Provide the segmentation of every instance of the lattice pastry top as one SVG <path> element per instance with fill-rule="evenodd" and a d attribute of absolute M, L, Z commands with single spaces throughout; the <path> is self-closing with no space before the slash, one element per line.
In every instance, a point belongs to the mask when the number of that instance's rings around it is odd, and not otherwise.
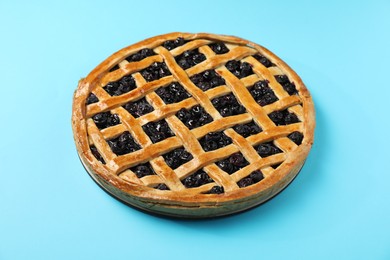
<path fill-rule="evenodd" d="M 312 145 L 315 122 L 313 105 L 310 95 L 301 80 L 291 68 L 264 47 L 236 37 L 207 34 L 172 33 L 151 38 L 125 48 L 115 53 L 99 65 L 85 78 L 81 80 L 74 95 L 72 122 L 75 141 L 80 158 L 89 173 L 105 190 L 126 203 L 148 211 L 167 215 L 187 217 L 205 217 L 223 215 L 243 210 L 263 202 L 282 190 L 298 173 Z"/>

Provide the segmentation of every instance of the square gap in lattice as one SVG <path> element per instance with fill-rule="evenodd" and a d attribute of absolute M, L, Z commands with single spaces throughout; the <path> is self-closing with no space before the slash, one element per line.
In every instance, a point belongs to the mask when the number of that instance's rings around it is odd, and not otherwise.
<path fill-rule="evenodd" d="M 175 169 L 184 164 L 185 163 L 186 163 L 193 159 L 193 157 L 190 153 L 186 151 L 184 147 L 179 147 L 163 155 L 162 155 L 165 161 L 170 168 Z"/>
<path fill-rule="evenodd" d="M 184 123 L 189 129 L 193 129 L 207 124 L 213 121 L 213 119 L 205 110 L 202 106 L 198 104 L 188 109 L 184 108 L 180 109 L 176 114 L 176 117 Z"/>
<path fill-rule="evenodd" d="M 145 97 L 135 101 L 131 101 L 123 105 L 123 109 L 124 107 L 133 117 L 137 118 L 141 116 L 145 115 L 153 111 L 154 111 L 154 109 L 152 105 L 147 101 Z"/>
<path fill-rule="evenodd" d="M 215 163 L 220 169 L 228 173 L 228 174 L 232 174 L 237 171 L 248 165 L 249 165 L 249 163 L 245 158 L 242 153 L 238 152 L 239 153 L 235 153 L 226 158 L 216 162 Z"/>
<path fill-rule="evenodd" d="M 177 103 L 191 97 L 191 93 L 190 95 L 183 86 L 178 82 L 173 82 L 168 85 L 163 87 L 158 88 L 155 92 L 158 96 L 163 100 L 165 104 L 168 104 Z"/>
<path fill-rule="evenodd" d="M 268 141 L 270 142 L 265 142 L 260 144 L 256 146 L 254 146 L 254 148 L 261 157 L 263 158 L 276 154 L 284 152 L 273 142 L 275 141 Z"/>
<path fill-rule="evenodd" d="M 187 50 L 185 51 L 181 54 L 175 57 L 175 59 L 177 63 L 181 68 L 185 70 L 198 64 L 206 60 L 206 56 L 202 53 L 199 52 L 199 49 L 194 49 L 192 50 Z"/>
<path fill-rule="evenodd" d="M 253 121 L 250 122 L 245 124 L 240 124 L 233 126 L 233 130 L 245 138 L 249 136 L 257 134 L 261 132 L 262 132 L 262 128 L 259 126 Z"/>
<path fill-rule="evenodd" d="M 246 111 L 245 107 L 241 105 L 233 93 L 231 93 L 221 96 L 215 98 L 211 101 L 213 105 L 223 117 L 237 115 L 245 113 Z"/>
<path fill-rule="evenodd" d="M 199 139 L 199 141 L 204 151 L 207 151 L 205 152 L 216 150 L 231 144 L 232 143 L 232 139 L 226 135 L 223 131 L 215 131 L 217 132 L 212 132 L 207 134 L 203 137 Z"/>
<path fill-rule="evenodd" d="M 190 79 L 197 87 L 204 91 L 214 88 L 218 86 L 225 85 L 225 81 L 215 70 L 211 69 L 210 69 L 197 74 L 193 75 Z"/>
<path fill-rule="evenodd" d="M 118 96 L 128 92 L 136 88 L 136 83 L 134 79 L 131 75 L 127 75 L 129 76 L 124 76 L 120 79 L 116 81 L 110 82 L 105 86 L 103 88 L 109 95 L 114 96 Z"/>
<path fill-rule="evenodd" d="M 248 88 L 249 91 L 252 96 L 257 103 L 261 106 L 263 106 L 271 104 L 279 100 L 272 89 L 269 86 L 269 81 L 267 80 L 260 80 Z"/>
<path fill-rule="evenodd" d="M 134 152 L 141 149 L 141 147 L 134 139 L 131 134 L 127 131 L 125 131 L 118 136 L 114 138 L 107 140 L 107 142 L 109 145 L 113 153 L 117 155 L 122 155 Z"/>
<path fill-rule="evenodd" d="M 162 120 L 150 122 L 142 126 L 142 127 L 144 131 L 149 137 L 153 143 L 156 143 L 161 141 L 167 138 L 174 136 L 174 133 L 173 133 L 165 119 L 162 119 Z"/>

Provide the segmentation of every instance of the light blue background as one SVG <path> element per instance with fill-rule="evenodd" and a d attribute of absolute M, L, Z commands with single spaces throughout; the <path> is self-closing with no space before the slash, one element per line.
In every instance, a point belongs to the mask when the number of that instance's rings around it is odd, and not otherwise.
<path fill-rule="evenodd" d="M 100 1 L 81 2 L 77 1 L 8 1 L 0 0 L 0 106 L 1 112 L 0 135 L 0 259 L 264 259 L 390 259 L 390 171 L 389 167 L 390 27 L 390 1 L 324 1 L 316 3 L 309 1 L 196 1 L 190 2 L 165 0 L 160 2 Z M 139 212 L 122 204 L 106 194 L 87 175 L 77 157 L 70 124 L 72 95 L 79 79 L 85 76 L 99 63 L 118 49 L 146 38 L 171 31 L 206 32 L 236 35 L 264 45 L 285 60 L 302 78 L 312 93 L 317 113 L 317 123 L 315 144 L 304 168 L 292 184 L 278 196 L 266 204 L 239 215 L 214 220 L 188 221 L 160 218 Z"/>

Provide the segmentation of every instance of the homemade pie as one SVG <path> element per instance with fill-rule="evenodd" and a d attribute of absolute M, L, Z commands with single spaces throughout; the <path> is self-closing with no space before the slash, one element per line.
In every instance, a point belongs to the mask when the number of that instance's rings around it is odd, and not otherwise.
<path fill-rule="evenodd" d="M 170 216 L 194 218 L 220 216 L 245 210 L 268 200 L 289 184 L 301 169 L 312 145 L 315 123 L 313 103 L 310 94 L 297 74 L 279 58 L 265 48 L 246 40 L 231 36 L 207 34 L 172 33 L 148 39 L 120 50 L 101 63 L 85 78 L 80 81 L 73 98 L 72 126 L 78 153 L 83 164 L 90 175 L 102 188 L 121 201 L 146 211 Z"/>

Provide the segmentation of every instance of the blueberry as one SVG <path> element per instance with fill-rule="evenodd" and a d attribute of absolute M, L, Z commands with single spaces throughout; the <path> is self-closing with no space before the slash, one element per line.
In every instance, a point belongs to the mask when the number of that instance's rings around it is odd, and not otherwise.
<path fill-rule="evenodd" d="M 202 170 L 200 170 L 185 178 L 182 182 L 185 186 L 185 187 L 190 188 L 198 187 L 211 182 L 214 181 L 208 176 L 209 175 Z"/>
<path fill-rule="evenodd" d="M 167 41 L 166 40 L 163 44 L 163 48 L 164 46 L 167 50 L 171 50 L 177 47 L 176 46 L 176 45 L 174 41 L 170 40 Z"/>
<path fill-rule="evenodd" d="M 235 173 L 233 172 L 237 171 L 236 167 L 232 164 L 229 161 L 229 159 L 226 159 L 216 162 L 216 165 L 222 170 L 230 174 Z"/>
<path fill-rule="evenodd" d="M 203 72 L 195 75 L 191 77 L 191 81 L 198 87 L 204 91 L 225 84 L 225 80 L 213 70 L 207 70 Z"/>
<path fill-rule="evenodd" d="M 169 104 L 179 102 L 191 96 L 178 82 L 174 82 L 165 87 L 163 87 L 156 90 L 156 92 L 163 100 L 166 104 Z"/>
<path fill-rule="evenodd" d="M 127 57 L 126 60 L 129 62 L 134 62 L 142 60 L 146 58 L 147 57 L 152 56 L 157 54 L 153 51 L 154 50 L 147 48 L 143 48 L 145 49 L 142 49 L 136 53 L 133 54 Z"/>
<path fill-rule="evenodd" d="M 295 84 L 291 82 L 290 81 L 286 75 L 275 75 L 275 80 L 276 78 L 277 82 L 281 84 L 286 91 L 290 95 L 296 94 L 298 92 L 295 87 Z"/>
<path fill-rule="evenodd" d="M 161 78 L 166 76 L 171 75 L 171 74 L 168 68 L 165 63 L 166 62 L 154 62 L 152 65 L 142 70 L 141 69 L 141 74 L 145 79 L 145 80 L 149 82 L 152 81 L 157 80 Z"/>
<path fill-rule="evenodd" d="M 300 122 L 300 121 L 297 116 L 293 113 L 290 113 L 286 108 L 285 110 L 277 111 L 275 111 L 271 113 L 268 115 L 273 122 L 277 125 L 286 125 L 295 123 Z"/>
<path fill-rule="evenodd" d="M 240 188 L 243 188 L 251 185 L 254 184 L 252 179 L 248 177 L 242 179 L 238 182 L 237 183 Z"/>
<path fill-rule="evenodd" d="M 98 102 L 99 101 L 97 97 L 92 93 L 90 93 L 86 100 L 86 105 L 87 105 Z"/>
<path fill-rule="evenodd" d="M 95 115 L 92 118 L 94 122 L 99 129 L 102 129 L 119 124 L 120 122 L 120 120 L 117 114 L 112 114 L 109 112 L 103 112 Z"/>
<path fill-rule="evenodd" d="M 229 157 L 229 161 L 232 165 L 240 167 L 243 167 L 247 165 L 248 163 L 241 153 L 236 153 L 234 154 Z"/>
<path fill-rule="evenodd" d="M 115 154 L 120 155 L 121 155 L 133 152 L 138 150 L 141 149 L 141 148 L 138 143 L 137 144 L 128 131 L 126 131 L 116 138 L 114 138 L 108 141 L 108 143 L 111 149 Z"/>
<path fill-rule="evenodd" d="M 202 147 L 206 152 L 209 151 L 215 150 L 228 145 L 232 143 L 232 142 L 231 138 L 227 136 L 222 132 L 211 132 L 207 134 L 202 138 L 199 141 Z"/>
<path fill-rule="evenodd" d="M 169 190 L 169 187 L 165 184 L 162 183 L 158 184 L 155 188 L 155 189 L 164 190 Z"/>
<path fill-rule="evenodd" d="M 155 173 L 154 171 L 149 163 L 145 163 L 147 164 L 141 164 L 131 168 L 130 170 L 131 170 L 135 173 L 138 178 L 141 178 L 148 175 L 155 175 Z"/>
<path fill-rule="evenodd" d="M 271 142 L 267 142 L 269 143 L 265 143 L 258 145 L 260 146 L 255 147 L 255 148 L 260 156 L 264 158 L 274 154 L 281 153 L 282 151 Z"/>
<path fill-rule="evenodd" d="M 261 171 L 259 170 L 257 170 L 253 172 L 248 176 L 254 181 L 252 182 L 256 183 L 262 180 L 263 178 L 264 180 L 264 177 Z"/>
<path fill-rule="evenodd" d="M 288 138 L 298 145 L 300 145 L 302 142 L 303 138 L 303 134 L 297 131 L 295 131 L 288 135 Z"/>
<path fill-rule="evenodd" d="M 206 59 L 205 55 L 201 53 L 196 49 L 197 50 L 188 50 L 184 52 L 180 55 L 175 58 L 176 61 L 181 68 L 186 69 L 187 69 L 205 60 Z"/>
<path fill-rule="evenodd" d="M 219 194 L 224 193 L 224 188 L 221 186 L 213 186 L 209 191 L 204 194 Z"/>
<path fill-rule="evenodd" d="M 208 46 L 217 54 L 223 54 L 229 52 L 229 50 L 224 43 L 220 42 L 215 42 L 217 43 L 213 43 Z"/>
<path fill-rule="evenodd" d="M 114 71 L 118 69 L 119 69 L 119 65 L 117 64 L 108 71 L 110 72 Z"/>
<path fill-rule="evenodd" d="M 128 92 L 136 88 L 136 84 L 134 78 L 131 76 L 125 76 L 120 79 L 120 80 L 113 82 L 108 83 L 103 89 L 112 96 L 118 96 Z"/>
<path fill-rule="evenodd" d="M 178 111 L 176 115 L 189 129 L 193 129 L 204 125 L 213 121 L 212 117 L 199 105 L 195 105 L 188 110 L 183 108 Z"/>
<path fill-rule="evenodd" d="M 90 146 L 91 151 L 95 158 L 99 161 L 104 164 L 106 164 L 103 158 L 95 146 Z"/>
<path fill-rule="evenodd" d="M 268 59 L 264 56 L 259 54 L 255 54 L 257 55 L 253 55 L 253 57 L 266 67 L 268 67 L 266 68 L 270 67 L 275 65 Z"/>
<path fill-rule="evenodd" d="M 142 127 L 145 132 L 150 138 L 153 143 L 156 143 L 161 141 L 174 135 L 170 128 L 169 127 L 166 121 L 163 118 L 163 120 L 152 122 L 150 122 L 143 126 Z"/>
<path fill-rule="evenodd" d="M 168 166 L 172 168 L 173 169 L 175 169 L 185 163 L 193 159 L 193 156 L 189 153 L 183 148 L 178 148 L 176 149 L 163 155 L 164 158 Z"/>
<path fill-rule="evenodd" d="M 235 97 L 232 93 L 231 93 L 224 96 L 218 97 L 212 100 L 212 103 L 216 109 L 220 112 L 220 114 L 224 117 L 241 114 L 246 112 L 245 108 L 241 105 L 240 105 Z"/>
<path fill-rule="evenodd" d="M 130 114 L 136 118 L 149 113 L 153 111 L 154 109 L 146 100 L 146 98 L 142 98 L 142 99 L 135 101 L 131 101 L 127 103 L 123 106 Z"/>

